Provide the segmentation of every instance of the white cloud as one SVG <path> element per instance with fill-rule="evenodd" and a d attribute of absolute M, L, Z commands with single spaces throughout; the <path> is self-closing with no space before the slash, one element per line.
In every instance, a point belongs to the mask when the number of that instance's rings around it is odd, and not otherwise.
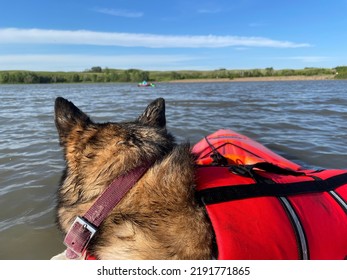
<path fill-rule="evenodd" d="M 201 9 L 197 10 L 197 13 L 202 14 L 216 14 L 221 12 L 223 10 L 219 9 Z"/>
<path fill-rule="evenodd" d="M 248 47 L 292 48 L 309 47 L 310 45 L 306 43 L 296 43 L 288 41 L 282 41 L 259 37 L 226 36 L 208 35 L 164 35 L 137 33 L 100 32 L 85 30 L 60 30 L 38 29 L 29 29 L 5 28 L 0 30 L 0 44 L 53 44 L 76 45 L 118 46 L 129 47 L 166 48 L 217 48 L 237 46 Z"/>
<path fill-rule="evenodd" d="M 284 57 L 284 59 L 295 60 L 305 62 L 312 63 L 328 61 L 332 58 L 324 56 L 323 56 L 296 56 L 292 57 Z"/>
<path fill-rule="evenodd" d="M 92 10 L 99 13 L 110 15 L 113 16 L 121 17 L 134 18 L 139 18 L 143 16 L 145 14 L 142 12 L 136 12 L 127 10 L 119 9 L 100 8 L 96 8 Z"/>

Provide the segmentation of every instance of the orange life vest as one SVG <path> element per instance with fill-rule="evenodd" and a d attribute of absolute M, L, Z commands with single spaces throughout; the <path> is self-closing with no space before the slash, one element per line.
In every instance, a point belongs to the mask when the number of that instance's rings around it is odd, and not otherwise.
<path fill-rule="evenodd" d="M 230 130 L 219 130 L 197 143 L 192 150 L 197 157 L 197 194 L 205 206 L 213 227 L 218 253 L 217 259 L 347 259 L 347 170 L 305 170 L 300 166 L 276 154 L 260 144 L 245 136 Z"/>

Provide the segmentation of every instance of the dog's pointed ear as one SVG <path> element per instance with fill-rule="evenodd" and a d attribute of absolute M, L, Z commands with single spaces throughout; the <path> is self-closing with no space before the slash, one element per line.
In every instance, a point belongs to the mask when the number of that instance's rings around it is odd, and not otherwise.
<path fill-rule="evenodd" d="M 166 126 L 165 105 L 165 100 L 162 98 L 158 98 L 149 104 L 143 113 L 137 119 L 140 123 L 148 125 L 155 126 L 163 128 Z"/>
<path fill-rule="evenodd" d="M 57 97 L 55 101 L 55 123 L 59 136 L 61 145 L 65 142 L 66 138 L 74 126 L 80 125 L 83 127 L 93 122 L 89 119 L 89 117 L 78 108 L 71 102 L 61 97 Z"/>

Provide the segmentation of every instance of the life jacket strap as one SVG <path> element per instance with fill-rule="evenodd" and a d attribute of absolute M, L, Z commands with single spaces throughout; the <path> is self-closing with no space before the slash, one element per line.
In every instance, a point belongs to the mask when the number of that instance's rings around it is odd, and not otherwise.
<path fill-rule="evenodd" d="M 201 201 L 206 205 L 242 199 L 269 196 L 278 197 L 301 194 L 314 193 L 329 191 L 331 191 L 347 183 L 347 172 L 346 172 L 326 179 L 288 183 L 275 183 L 257 182 L 253 184 L 245 185 L 235 185 L 215 187 L 201 190 L 197 194 Z"/>

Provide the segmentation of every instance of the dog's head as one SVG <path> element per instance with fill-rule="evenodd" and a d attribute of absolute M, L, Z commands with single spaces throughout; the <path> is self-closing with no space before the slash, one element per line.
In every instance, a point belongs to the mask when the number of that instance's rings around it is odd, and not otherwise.
<path fill-rule="evenodd" d="M 152 163 L 162 158 L 171 151 L 174 145 L 174 138 L 166 131 L 165 103 L 164 99 L 159 98 L 150 103 L 142 114 L 136 120 L 129 122 L 120 122 L 96 123 L 91 120 L 88 115 L 83 112 L 71 102 L 63 98 L 58 97 L 55 102 L 55 123 L 58 131 L 60 143 L 64 150 L 64 154 L 66 162 L 66 175 L 70 180 L 69 184 L 79 185 L 84 185 L 83 193 L 88 191 L 87 187 L 95 189 L 94 194 L 99 193 L 98 187 L 102 189 L 107 184 L 120 174 L 125 172 L 144 163 Z"/>

